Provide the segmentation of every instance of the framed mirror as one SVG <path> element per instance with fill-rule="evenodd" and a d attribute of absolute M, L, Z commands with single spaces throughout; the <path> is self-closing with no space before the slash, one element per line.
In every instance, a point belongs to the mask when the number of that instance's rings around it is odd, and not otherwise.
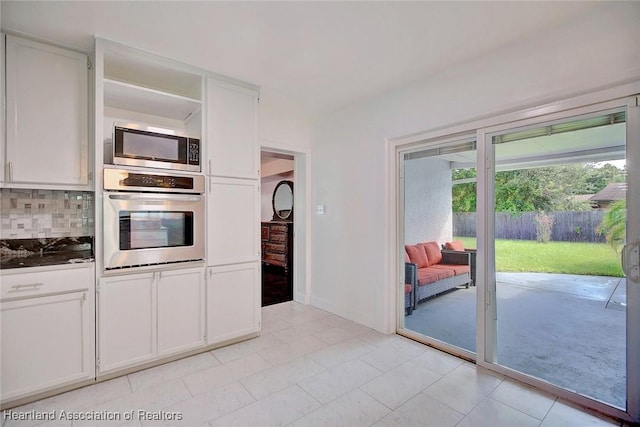
<path fill-rule="evenodd" d="M 290 222 L 293 221 L 293 181 L 283 180 L 278 183 L 275 188 L 272 197 L 273 217 L 272 221 L 286 221 Z"/>

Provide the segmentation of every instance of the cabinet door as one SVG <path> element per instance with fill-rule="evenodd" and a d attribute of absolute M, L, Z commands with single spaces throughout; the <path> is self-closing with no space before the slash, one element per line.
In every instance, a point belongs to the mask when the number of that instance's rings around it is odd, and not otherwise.
<path fill-rule="evenodd" d="M 5 102 L 0 102 L 0 182 L 5 181 L 6 147 L 6 117 Z M 0 32 L 0 69 L 4 74 L 5 70 L 5 35 Z M 5 78 L 0 78 L 0 99 L 5 100 Z"/>
<path fill-rule="evenodd" d="M 206 122 L 207 160 L 208 158 L 207 174 L 217 176 L 259 179 L 259 149 L 257 139 L 257 93 L 248 89 L 237 87 L 208 78 L 207 86 L 206 109 L 207 113 Z"/>
<path fill-rule="evenodd" d="M 117 278 L 109 278 L 101 279 L 98 291 L 98 352 L 99 356 L 98 371 L 104 373 L 109 371 L 134 365 L 154 359 L 156 355 L 156 320 L 154 274 L 141 274 Z"/>
<path fill-rule="evenodd" d="M 92 377 L 94 373 L 93 352 L 87 339 L 92 336 L 93 323 L 91 317 L 87 315 L 88 305 L 92 303 L 87 296 L 88 291 L 51 296 L 34 297 L 0 303 L 1 328 L 0 365 L 2 401 L 6 401 Z"/>
<path fill-rule="evenodd" d="M 158 356 L 162 356 L 196 348 L 204 345 L 205 324 L 205 286 L 203 269 L 169 271 L 158 273 L 159 277 L 157 291 L 158 341 Z"/>
<path fill-rule="evenodd" d="M 250 263 L 208 268 L 207 289 L 207 344 L 219 343 L 260 331 L 260 319 L 261 307 L 259 262 Z"/>
<path fill-rule="evenodd" d="M 259 189 L 257 181 L 236 179 L 228 179 L 211 177 L 209 183 L 209 191 L 207 199 L 207 265 L 218 265 L 254 261 L 259 260 L 260 244 Z"/>
<path fill-rule="evenodd" d="M 6 142 L 6 161 L 5 179 L 15 183 L 38 183 L 72 185 L 88 185 L 88 79 L 87 58 L 84 54 L 6 35 L 6 113 L 7 117 Z"/>

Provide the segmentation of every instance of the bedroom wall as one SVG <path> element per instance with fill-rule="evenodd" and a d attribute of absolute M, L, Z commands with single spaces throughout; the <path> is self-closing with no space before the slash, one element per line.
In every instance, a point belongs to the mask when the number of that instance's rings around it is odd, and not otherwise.
<path fill-rule="evenodd" d="M 640 36 L 640 2 L 606 2 L 581 19 L 522 40 L 490 54 L 381 96 L 322 117 L 314 128 L 312 151 L 312 205 L 326 204 L 327 215 L 312 215 L 311 255 L 312 304 L 384 332 L 395 332 L 395 317 L 389 308 L 392 295 L 388 281 L 388 238 L 391 226 L 388 213 L 387 139 L 448 126 L 478 118 L 538 105 L 625 82 L 640 80 L 640 50 L 636 47 Z"/>

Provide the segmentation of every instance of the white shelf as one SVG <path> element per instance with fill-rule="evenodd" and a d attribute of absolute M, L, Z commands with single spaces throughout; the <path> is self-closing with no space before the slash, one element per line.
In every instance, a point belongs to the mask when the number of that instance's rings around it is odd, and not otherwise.
<path fill-rule="evenodd" d="M 138 112 L 163 117 L 185 121 L 190 116 L 200 111 L 202 102 L 200 100 L 144 87 L 120 81 L 109 79 L 104 79 L 104 106 L 125 110 Z"/>

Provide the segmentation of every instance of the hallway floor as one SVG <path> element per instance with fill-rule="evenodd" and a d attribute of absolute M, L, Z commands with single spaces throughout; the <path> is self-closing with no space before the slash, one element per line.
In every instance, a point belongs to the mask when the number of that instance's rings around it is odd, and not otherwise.
<path fill-rule="evenodd" d="M 581 410 L 556 398 L 482 369 L 455 357 L 396 335 L 385 335 L 345 319 L 310 306 L 288 302 L 263 308 L 263 332 L 261 337 L 66 393 L 13 409 L 14 412 L 63 410 L 79 413 L 103 411 L 114 414 L 134 413 L 133 420 L 116 422 L 64 421 L 40 425 L 71 426 L 152 426 L 171 425 L 192 427 L 205 426 L 439 426 L 606 426 L 619 424 Z M 138 411 L 146 411 L 183 420 L 151 421 L 140 419 Z M 3 427 L 37 425 L 37 422 L 6 420 Z"/>

